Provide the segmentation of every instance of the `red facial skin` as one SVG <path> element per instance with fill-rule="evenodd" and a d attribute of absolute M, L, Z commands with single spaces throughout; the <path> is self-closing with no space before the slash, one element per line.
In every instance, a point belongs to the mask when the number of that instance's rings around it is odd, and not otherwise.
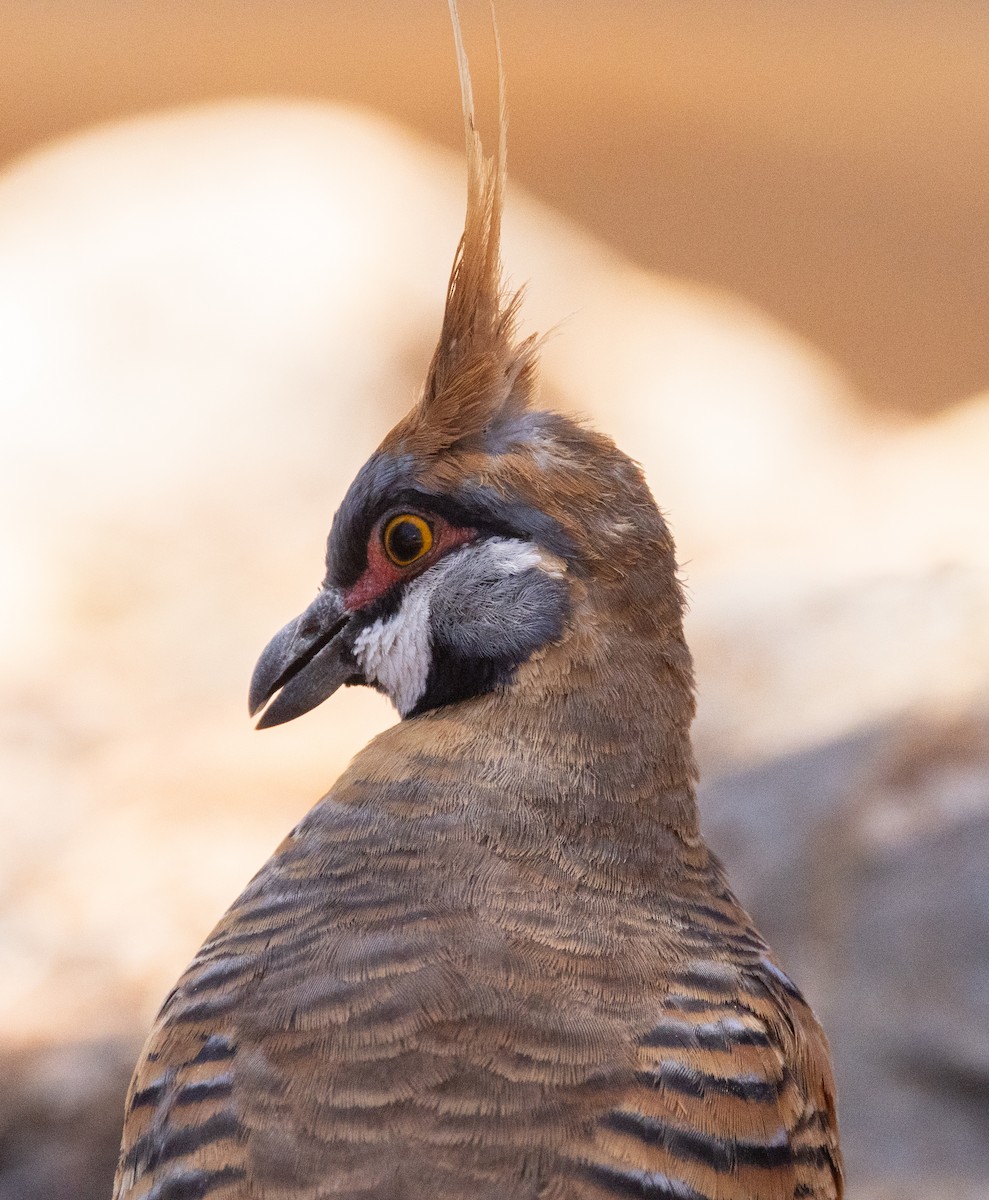
<path fill-rule="evenodd" d="M 413 512 L 429 524 L 433 534 L 433 543 L 428 553 L 404 568 L 392 563 L 385 553 L 382 542 L 382 529 L 395 514 L 387 514 L 374 527 L 368 542 L 367 567 L 355 584 L 343 593 L 344 606 L 350 613 L 363 608 L 379 598 L 398 582 L 418 575 L 451 550 L 474 540 L 477 535 L 476 529 L 453 526 L 441 518 Z"/>

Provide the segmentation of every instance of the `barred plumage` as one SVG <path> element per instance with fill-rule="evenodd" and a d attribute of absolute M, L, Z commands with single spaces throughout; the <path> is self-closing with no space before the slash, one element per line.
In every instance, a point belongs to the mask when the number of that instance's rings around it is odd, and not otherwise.
<path fill-rule="evenodd" d="M 343 682 L 370 682 L 391 692 L 406 719 L 376 739 L 284 842 L 215 929 L 162 1008 L 132 1083 L 115 1192 L 116 1200 L 317 1200 L 602 1200 L 611 1196 L 668 1200 L 837 1200 L 843 1191 L 827 1045 L 811 1012 L 738 905 L 698 831 L 689 729 L 694 703 L 672 539 L 638 469 L 606 439 L 561 416 L 531 411 L 535 343 L 514 344 L 515 299 L 502 298 L 496 257 L 504 155 L 493 168 L 481 156 L 464 81 L 471 165 L 467 230 L 455 265 L 443 335 L 421 403 L 362 469 L 333 524 L 324 586 L 314 604 L 272 640 L 256 669 L 251 704 L 272 725 L 311 709 Z M 387 540 L 396 522 L 406 522 L 398 554 Z"/>

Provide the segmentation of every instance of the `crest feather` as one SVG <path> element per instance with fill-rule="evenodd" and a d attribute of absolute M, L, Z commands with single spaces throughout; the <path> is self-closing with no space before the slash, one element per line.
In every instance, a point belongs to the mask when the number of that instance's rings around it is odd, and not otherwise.
<path fill-rule="evenodd" d="M 492 8 L 499 86 L 499 133 L 495 158 L 486 157 L 476 125 L 472 82 L 455 0 L 449 0 L 459 70 L 467 159 L 467 201 L 465 225 L 454 259 L 439 342 L 432 359 L 420 400 L 385 440 L 384 448 L 418 456 L 433 456 L 461 443 L 475 441 L 495 425 L 523 411 L 533 399 L 539 341 L 534 335 L 516 344 L 515 332 L 521 292 L 509 293 L 503 288 L 500 237 L 506 175 L 507 111 L 500 42 Z"/>

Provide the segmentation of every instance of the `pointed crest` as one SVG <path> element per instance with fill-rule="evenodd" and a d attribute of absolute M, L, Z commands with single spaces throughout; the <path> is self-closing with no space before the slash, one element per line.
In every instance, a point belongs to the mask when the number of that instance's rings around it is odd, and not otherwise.
<path fill-rule="evenodd" d="M 499 135 L 495 158 L 486 158 L 477 128 L 469 63 L 464 46 L 456 0 L 449 0 L 459 70 L 467 157 L 467 203 L 465 225 L 452 267 L 440 339 L 432 359 L 420 401 L 387 437 L 384 447 L 421 456 L 436 455 L 459 443 L 474 439 L 499 422 L 525 409 L 533 396 L 539 341 L 535 336 L 516 344 L 515 329 L 521 294 L 504 292 L 500 254 L 500 236 L 506 174 L 507 109 L 500 42 L 492 8 L 499 86 Z"/>

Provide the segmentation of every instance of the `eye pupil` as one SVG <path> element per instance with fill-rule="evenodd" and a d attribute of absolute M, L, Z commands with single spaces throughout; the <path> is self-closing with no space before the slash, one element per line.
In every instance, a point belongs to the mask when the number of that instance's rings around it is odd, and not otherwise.
<path fill-rule="evenodd" d="M 409 561 L 418 556 L 422 549 L 424 539 L 421 530 L 410 521 L 405 521 L 398 524 L 391 534 L 390 539 L 390 547 L 395 557 L 403 561 Z"/>
<path fill-rule="evenodd" d="M 426 554 L 432 547 L 432 532 L 426 521 L 416 515 L 401 515 L 389 521 L 384 531 L 383 541 L 385 550 L 391 561 L 400 566 L 409 565 Z"/>

